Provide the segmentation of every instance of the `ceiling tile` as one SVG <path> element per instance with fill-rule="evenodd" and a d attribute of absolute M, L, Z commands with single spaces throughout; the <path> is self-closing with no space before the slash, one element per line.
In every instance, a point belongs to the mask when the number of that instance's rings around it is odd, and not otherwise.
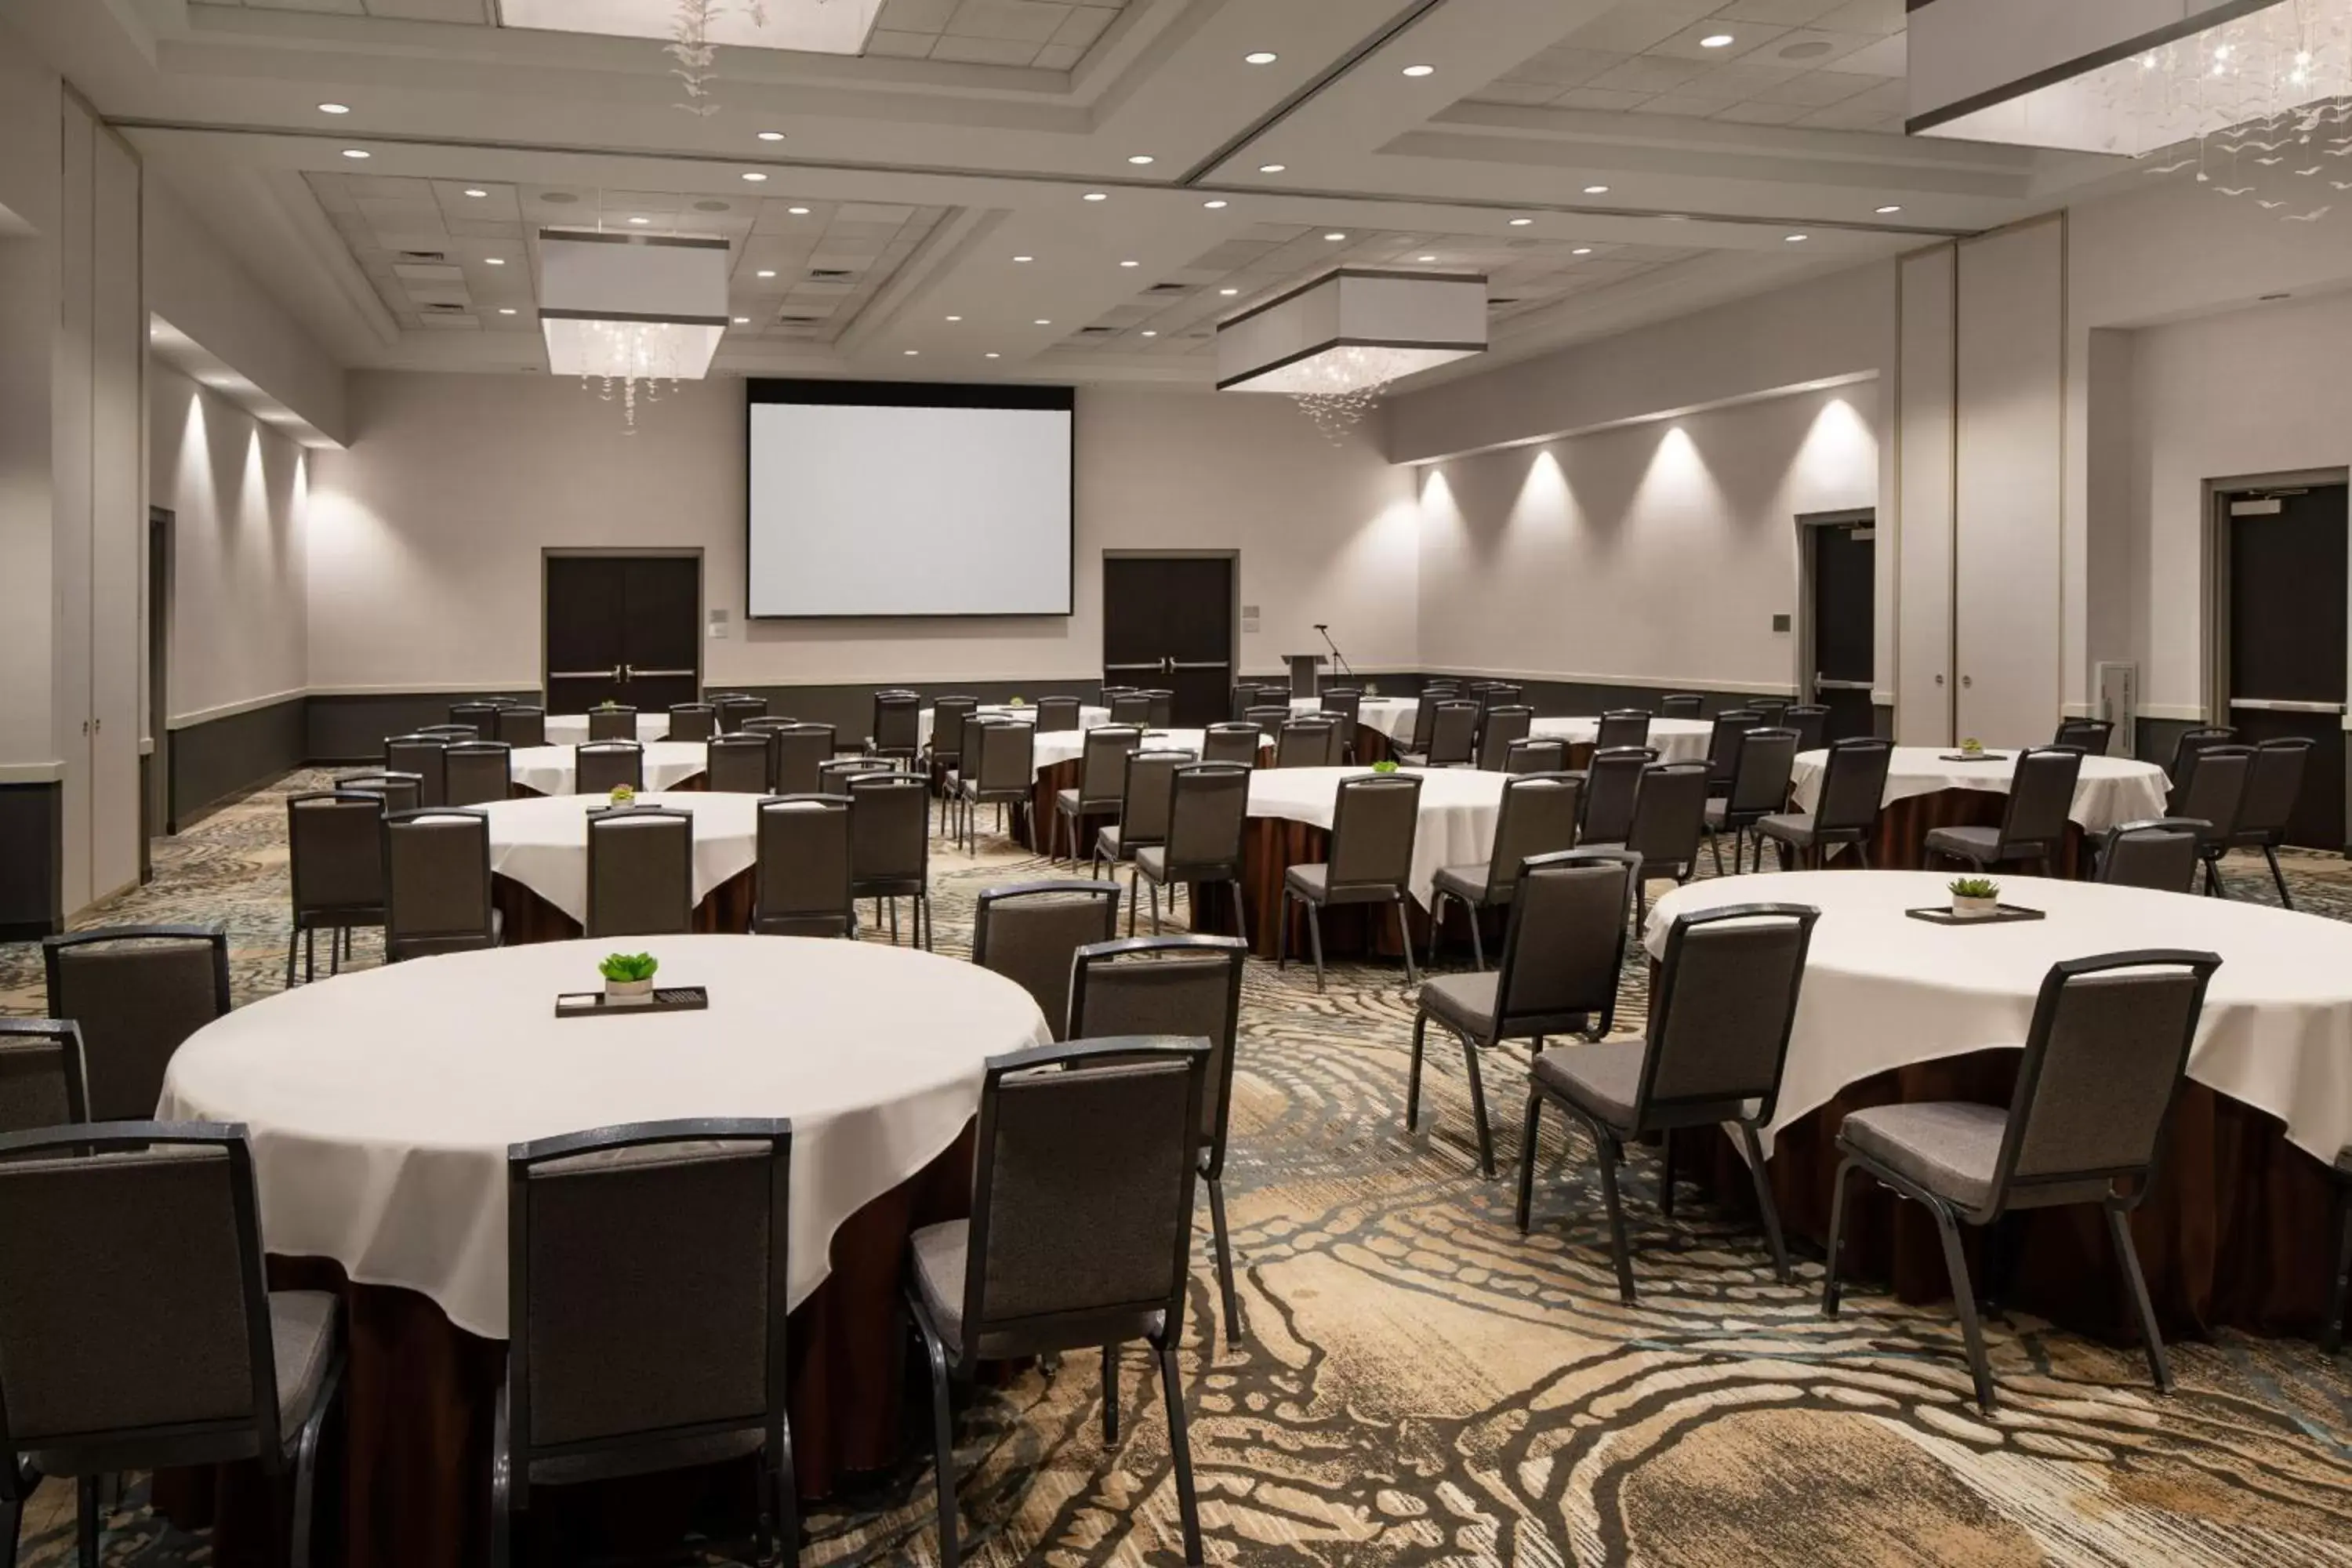
<path fill-rule="evenodd" d="M 1645 100 L 1648 94 L 1589 88 L 1571 89 L 1555 101 L 1561 107 L 1573 109 L 1612 111 L 1628 110 Z"/>
<path fill-rule="evenodd" d="M 1890 78 L 1904 78 L 1907 76 L 1907 35 L 1898 33 L 1883 38 L 1838 60 L 1838 69 Z"/>
<path fill-rule="evenodd" d="M 1848 100 L 1877 85 L 1879 79 L 1825 70 L 1807 72 L 1787 81 L 1762 89 L 1755 95 L 1757 101 L 1800 104 L 1809 108 L 1823 107 Z"/>
<path fill-rule="evenodd" d="M 1800 105 L 1750 101 L 1736 104 L 1710 118 L 1715 120 L 1738 123 L 1769 125 L 1789 124 L 1806 113 L 1806 107 Z"/>
<path fill-rule="evenodd" d="M 1722 24 L 1710 19 L 1686 27 L 1652 46 L 1646 53 L 1713 62 L 1742 59 L 1786 35 L 1788 28 L 1754 24 Z M 1708 47 L 1702 40 L 1728 34 L 1734 40 L 1727 46 Z"/>
<path fill-rule="evenodd" d="M 934 46 L 929 58 L 936 60 L 1013 66 L 1026 66 L 1032 63 L 1041 46 L 1035 42 L 950 35 L 942 36 Z"/>
<path fill-rule="evenodd" d="M 1054 40 L 1055 32 L 1070 17 L 1074 6 L 1054 0 L 963 0 L 945 29 L 947 37 L 1015 40 L 1039 45 Z"/>
<path fill-rule="evenodd" d="M 1730 0 L 1716 14 L 1725 19 L 1790 26 L 1803 26 L 1813 23 L 1827 13 L 1837 9 L 1845 0 Z"/>
<path fill-rule="evenodd" d="M 866 51 L 871 56 L 892 58 L 927 58 L 936 40 L 936 35 L 929 33 L 889 31 L 878 29 L 869 36 Z"/>
<path fill-rule="evenodd" d="M 913 33 L 936 34 L 946 30 L 961 0 L 885 0 L 877 20 L 877 28 Z"/>
<path fill-rule="evenodd" d="M 1679 88 L 1707 68 L 1698 61 L 1654 56 L 1633 56 L 1588 79 L 1580 85 L 1600 89 L 1648 93 L 1666 92 Z"/>
<path fill-rule="evenodd" d="M 1562 42 L 1577 47 L 1640 54 L 1711 12 L 1717 0 L 1629 0 L 1570 33 Z"/>
<path fill-rule="evenodd" d="M 1906 28 L 1907 15 L 1905 0 L 1845 0 L 1844 4 L 1813 19 L 1811 25 L 1826 29 L 1868 32 L 1884 36 L 1902 33 Z"/>

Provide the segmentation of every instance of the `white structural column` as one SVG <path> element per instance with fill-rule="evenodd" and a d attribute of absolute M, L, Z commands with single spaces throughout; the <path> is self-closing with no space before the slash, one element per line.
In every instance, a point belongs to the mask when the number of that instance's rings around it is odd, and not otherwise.
<path fill-rule="evenodd" d="M 1948 245 L 1903 258 L 1899 275 L 1899 353 L 1895 432 L 1897 466 L 1897 668 L 1895 738 L 1906 745 L 1948 745 L 1953 742 L 1952 586 L 1956 252 Z"/>

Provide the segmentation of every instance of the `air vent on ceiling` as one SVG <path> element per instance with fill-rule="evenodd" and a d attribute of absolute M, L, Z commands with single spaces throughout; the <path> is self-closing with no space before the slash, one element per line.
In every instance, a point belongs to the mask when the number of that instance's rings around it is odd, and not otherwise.
<path fill-rule="evenodd" d="M 730 211 L 731 207 L 729 203 L 713 199 L 702 199 L 693 203 L 694 210 L 711 213 L 719 213 Z"/>
<path fill-rule="evenodd" d="M 545 203 L 556 205 L 568 205 L 577 203 L 580 198 L 576 194 L 559 191 L 543 192 L 539 198 Z"/>
<path fill-rule="evenodd" d="M 816 280 L 842 280 L 855 278 L 855 272 L 851 269 L 842 268 L 811 268 L 809 274 L 810 279 Z"/>
<path fill-rule="evenodd" d="M 436 250 L 405 250 L 396 253 L 398 260 L 404 263 L 422 264 L 446 264 L 448 258 L 446 252 Z"/>
<path fill-rule="evenodd" d="M 1189 292 L 1191 286 L 1179 282 L 1160 282 L 1150 286 L 1147 293 L 1157 295 L 1180 294 Z"/>
<path fill-rule="evenodd" d="M 456 304 L 436 302 L 425 304 L 419 308 L 428 313 L 462 314 L 467 312 L 467 307 Z"/>
<path fill-rule="evenodd" d="M 1090 325 L 1080 329 L 1080 335 L 1099 336 L 1112 334 L 1118 329 L 1107 325 Z"/>
<path fill-rule="evenodd" d="M 1516 298 L 1496 298 L 1489 300 L 1490 308 L 1499 308 L 1516 304 L 1521 301 Z"/>
<path fill-rule="evenodd" d="M 805 315 L 785 315 L 778 318 L 779 321 L 785 324 L 814 324 L 820 318 Z"/>

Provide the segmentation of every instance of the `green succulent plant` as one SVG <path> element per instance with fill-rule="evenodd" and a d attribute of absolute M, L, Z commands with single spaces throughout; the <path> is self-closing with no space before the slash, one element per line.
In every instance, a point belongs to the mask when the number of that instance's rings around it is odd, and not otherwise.
<path fill-rule="evenodd" d="M 1371 771 L 1377 773 L 1394 773 L 1400 771 L 1400 764 L 1391 759 L 1384 759 L 1373 764 Z"/>
<path fill-rule="evenodd" d="M 1985 899 L 1997 900 L 2000 893 L 2000 884 L 1991 879 L 1978 877 L 1958 878 L 1948 883 L 1948 889 L 1953 897 L 1962 899 Z"/>
<path fill-rule="evenodd" d="M 659 960 L 648 953 L 628 954 L 615 952 L 608 955 L 599 963 L 599 973 L 606 981 L 625 983 L 651 980 L 659 968 Z"/>

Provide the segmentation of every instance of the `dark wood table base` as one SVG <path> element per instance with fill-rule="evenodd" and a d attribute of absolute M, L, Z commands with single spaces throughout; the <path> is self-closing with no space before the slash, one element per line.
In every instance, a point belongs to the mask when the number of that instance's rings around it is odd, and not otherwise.
<path fill-rule="evenodd" d="M 503 919 L 503 943 L 512 945 L 576 940 L 583 936 L 583 925 L 520 883 L 503 877 L 493 876 L 492 902 Z M 749 931 L 756 896 L 756 871 L 745 870 L 714 889 L 694 910 L 694 931 L 706 934 L 738 934 Z"/>

